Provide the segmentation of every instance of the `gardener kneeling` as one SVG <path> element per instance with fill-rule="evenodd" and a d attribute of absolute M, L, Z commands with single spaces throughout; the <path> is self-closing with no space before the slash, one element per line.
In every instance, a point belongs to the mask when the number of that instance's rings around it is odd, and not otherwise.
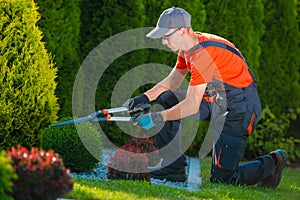
<path fill-rule="evenodd" d="M 191 15 L 182 8 L 173 7 L 164 11 L 160 16 L 156 26 L 146 37 L 158 39 L 162 39 L 162 44 L 167 46 L 173 51 L 179 54 L 174 68 L 166 78 L 142 95 L 130 99 L 122 105 L 132 109 L 137 105 L 155 100 L 165 109 L 163 111 L 141 115 L 136 120 L 142 128 L 149 129 L 164 122 L 163 127 L 156 136 L 157 143 L 160 150 L 160 155 L 163 159 L 162 168 L 150 172 L 151 178 L 166 179 L 173 181 L 186 181 L 185 169 L 186 163 L 185 157 L 180 149 L 181 119 L 186 117 L 197 116 L 199 120 L 213 120 L 212 130 L 215 138 L 213 150 L 210 180 L 215 183 L 220 183 L 250 185 L 258 184 L 269 187 L 276 187 L 281 179 L 282 170 L 287 161 L 287 153 L 283 150 L 277 150 L 246 163 L 239 164 L 245 150 L 248 137 L 252 134 L 261 114 L 261 106 L 256 87 L 257 81 L 240 52 L 231 42 L 216 35 L 198 32 L 194 32 L 191 26 Z M 176 91 L 189 71 L 191 75 L 189 85 L 185 94 Z M 221 127 L 218 121 L 223 121 Z"/>

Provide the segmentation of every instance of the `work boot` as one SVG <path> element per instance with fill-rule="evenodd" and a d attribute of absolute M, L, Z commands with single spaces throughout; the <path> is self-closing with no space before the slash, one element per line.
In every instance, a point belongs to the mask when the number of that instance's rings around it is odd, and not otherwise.
<path fill-rule="evenodd" d="M 179 169 L 165 168 L 161 168 L 161 169 L 153 171 L 150 172 L 150 177 L 153 178 L 162 180 L 164 179 L 172 181 L 183 182 L 187 180 L 186 173 L 184 172 L 186 172 L 185 168 Z"/>
<path fill-rule="evenodd" d="M 275 175 L 267 177 L 267 178 L 262 181 L 262 182 L 258 184 L 263 187 L 276 188 L 279 184 L 281 180 L 283 168 L 286 166 L 287 162 L 288 155 L 287 155 L 286 151 L 279 149 L 275 151 L 272 151 L 270 154 L 274 159 L 276 163 L 275 164 Z"/>

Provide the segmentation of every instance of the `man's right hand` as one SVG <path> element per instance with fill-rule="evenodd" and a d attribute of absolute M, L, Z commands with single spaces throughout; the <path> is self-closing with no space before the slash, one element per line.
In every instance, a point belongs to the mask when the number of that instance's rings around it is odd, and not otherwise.
<path fill-rule="evenodd" d="M 122 106 L 127 108 L 129 110 L 133 110 L 137 105 L 141 104 L 145 104 L 149 103 L 149 98 L 144 94 L 142 94 L 138 96 L 133 98 L 128 99 L 125 103 L 122 104 Z"/>

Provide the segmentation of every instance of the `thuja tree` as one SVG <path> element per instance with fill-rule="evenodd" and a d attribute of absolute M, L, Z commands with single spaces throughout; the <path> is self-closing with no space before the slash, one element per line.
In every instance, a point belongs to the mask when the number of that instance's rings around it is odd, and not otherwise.
<path fill-rule="evenodd" d="M 80 66 L 79 45 L 80 17 L 80 9 L 79 0 L 71 0 L 73 1 L 61 0 L 54 1 L 52 0 L 35 0 L 38 4 L 38 10 L 41 16 L 38 24 L 42 31 L 44 36 L 45 45 L 48 51 L 53 55 L 55 64 L 58 69 L 58 84 L 56 89 L 56 93 L 58 97 L 58 102 L 61 108 L 58 113 L 60 117 L 69 117 L 72 113 L 72 89 L 77 72 Z"/>
<path fill-rule="evenodd" d="M 56 85 L 55 79 L 57 71 L 52 62 L 41 40 L 43 35 L 36 25 L 39 18 L 35 3 L 31 0 L 2 0 L 0 3 L 0 61 L 1 70 L 0 68 L 0 104 L 1 108 L 0 113 L 0 148 L 5 149 L 21 144 L 30 147 L 38 143 L 38 135 L 42 129 L 55 121 L 58 108 L 57 99 L 54 93 Z"/>
<path fill-rule="evenodd" d="M 299 47 L 300 35 L 296 13 L 296 5 L 294 0 L 280 0 L 278 1 L 264 1 L 265 13 L 265 21 L 266 29 L 262 39 L 261 44 L 263 51 L 260 60 L 260 68 L 259 73 L 261 77 L 260 83 L 258 88 L 261 95 L 263 105 L 268 105 L 274 114 L 279 115 L 287 111 L 287 108 L 295 108 L 299 106 L 300 98 L 299 76 L 300 56 L 299 58 L 300 51 Z"/>
<path fill-rule="evenodd" d="M 112 35 L 112 31 L 113 27 L 107 29 L 99 28 L 106 23 L 107 19 L 107 15 L 111 14 L 112 16 L 116 14 L 108 9 L 110 8 L 105 7 L 105 0 L 82 0 L 80 6 L 81 12 L 80 41 L 80 46 L 81 58 L 83 59 L 99 44 L 108 37 Z M 123 11 L 126 13 L 126 10 Z"/>

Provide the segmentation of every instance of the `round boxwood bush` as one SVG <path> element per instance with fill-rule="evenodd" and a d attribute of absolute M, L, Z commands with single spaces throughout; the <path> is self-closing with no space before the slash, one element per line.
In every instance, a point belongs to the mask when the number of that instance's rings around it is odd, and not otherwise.
<path fill-rule="evenodd" d="M 102 138 L 100 133 L 92 124 L 88 122 L 78 124 L 75 128 L 75 125 L 69 125 L 54 127 L 50 127 L 46 129 L 41 135 L 40 140 L 41 148 L 46 149 L 44 150 L 52 149 L 60 155 L 63 159 L 65 166 L 69 168 L 73 172 L 86 172 L 90 171 L 94 168 L 101 158 L 102 152 Z M 59 121 L 64 121 L 69 120 L 72 118 L 64 118 Z M 88 144 L 90 148 L 86 148 L 84 144 Z M 92 153 L 87 149 L 92 149 L 94 151 Z M 79 138 L 78 130 L 81 133 Z M 84 139 L 84 143 L 82 142 Z"/>

